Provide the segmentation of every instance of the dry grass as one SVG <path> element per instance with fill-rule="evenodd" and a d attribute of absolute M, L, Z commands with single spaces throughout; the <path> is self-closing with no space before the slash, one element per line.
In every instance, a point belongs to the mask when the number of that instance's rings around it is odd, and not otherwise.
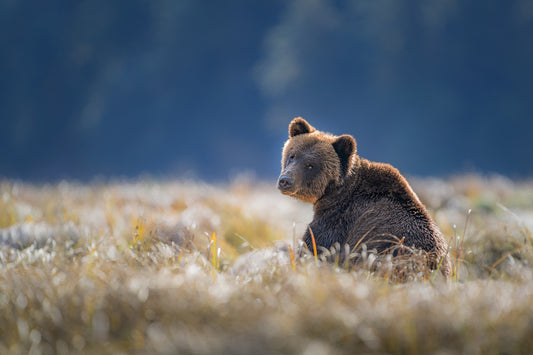
<path fill-rule="evenodd" d="M 394 259 L 362 249 L 358 256 L 363 261 L 354 266 L 338 258 L 343 246 L 336 246 L 327 256 L 333 263 L 316 262 L 312 252 L 299 259 L 294 236 L 301 234 L 312 216 L 312 209 L 279 194 L 273 187 L 240 180 L 229 186 L 203 185 L 199 183 L 142 181 L 87 185 L 72 183 L 38 186 L 12 181 L 0 182 L 0 353 L 219 353 L 238 354 L 283 353 L 326 354 L 349 353 L 498 353 L 521 354 L 533 351 L 533 183 L 467 176 L 446 180 L 416 180 L 413 185 L 449 239 L 455 274 L 449 283 L 423 265 L 423 255 Z"/>

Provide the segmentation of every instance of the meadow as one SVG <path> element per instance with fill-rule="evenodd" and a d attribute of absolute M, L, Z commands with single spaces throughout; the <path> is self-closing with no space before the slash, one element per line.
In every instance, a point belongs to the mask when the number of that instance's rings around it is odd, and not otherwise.
<path fill-rule="evenodd" d="M 335 262 L 323 262 L 311 252 L 298 256 L 298 240 L 312 216 L 312 207 L 280 194 L 271 183 L 242 177 L 227 184 L 148 179 L 88 183 L 65 182 L 36 185 L 13 180 L 0 180 L 0 354 L 140 353 L 185 354 L 342 354 L 347 353 L 408 354 L 524 354 L 533 352 L 533 181 L 514 181 L 506 178 L 468 175 L 439 179 L 411 179 L 411 184 L 448 240 L 454 273 L 449 282 L 417 262 L 417 257 L 392 259 L 363 249 L 362 262 L 354 266 L 335 261 L 336 249 L 328 257 Z"/>

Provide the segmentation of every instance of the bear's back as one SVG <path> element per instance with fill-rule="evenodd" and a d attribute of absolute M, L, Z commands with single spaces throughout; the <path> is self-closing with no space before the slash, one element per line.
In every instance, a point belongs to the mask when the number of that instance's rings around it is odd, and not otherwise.
<path fill-rule="evenodd" d="M 396 169 L 389 165 L 360 159 L 340 189 L 325 196 L 315 209 L 315 219 L 311 224 L 323 237 L 321 242 L 325 247 L 330 246 L 337 242 L 341 244 L 349 244 L 351 248 L 357 245 L 365 244 L 370 248 L 376 248 L 380 253 L 400 242 L 409 247 L 413 246 L 428 251 L 437 251 L 442 252 L 440 233 L 433 224 L 426 210 L 401 174 Z"/>

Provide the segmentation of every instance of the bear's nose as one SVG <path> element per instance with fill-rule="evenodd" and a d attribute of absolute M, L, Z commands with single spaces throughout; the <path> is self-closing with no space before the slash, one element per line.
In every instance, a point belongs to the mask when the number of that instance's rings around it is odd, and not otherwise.
<path fill-rule="evenodd" d="M 283 190 L 287 190 L 291 188 L 293 184 L 293 182 L 291 178 L 287 176 L 283 176 L 279 178 L 278 185 L 279 189 Z"/>

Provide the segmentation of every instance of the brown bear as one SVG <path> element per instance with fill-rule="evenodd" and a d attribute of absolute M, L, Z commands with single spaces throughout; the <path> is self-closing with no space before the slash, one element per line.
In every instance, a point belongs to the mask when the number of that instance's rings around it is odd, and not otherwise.
<path fill-rule="evenodd" d="M 368 249 L 376 249 L 379 254 L 389 251 L 398 251 L 398 245 L 420 249 L 427 252 L 430 269 L 436 269 L 439 265 L 442 273 L 447 279 L 452 271 L 447 251 L 447 243 L 424 207 L 403 176 L 392 165 L 368 161 L 356 155 L 356 140 L 350 135 L 335 136 L 328 133 L 318 131 L 302 118 L 298 117 L 292 120 L 289 126 L 289 138 L 283 147 L 282 158 L 282 169 L 278 182 L 278 187 L 282 193 L 314 204 L 314 217 L 302 239 L 310 250 L 313 250 L 311 232 L 315 240 L 316 246 L 329 249 L 337 242 L 342 246 L 348 244 L 352 250 L 365 244 Z"/>

